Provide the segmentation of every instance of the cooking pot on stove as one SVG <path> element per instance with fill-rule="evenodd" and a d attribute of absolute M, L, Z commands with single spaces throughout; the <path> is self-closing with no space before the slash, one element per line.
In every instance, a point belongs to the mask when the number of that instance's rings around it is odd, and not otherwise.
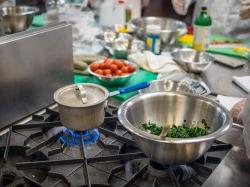
<path fill-rule="evenodd" d="M 54 99 L 58 105 L 59 112 L 61 121 L 64 126 L 73 130 L 78 131 L 82 131 L 92 129 L 97 127 L 101 125 L 104 121 L 105 112 L 104 111 L 105 102 L 108 98 L 109 94 L 108 90 L 101 86 L 94 84 L 88 83 L 84 84 L 84 88 L 88 97 L 86 103 L 82 102 L 82 97 L 79 92 L 78 87 L 76 84 L 69 85 L 61 88 L 57 90 L 54 94 Z"/>
<path fill-rule="evenodd" d="M 131 86 L 120 88 L 116 91 L 109 93 L 107 89 L 102 86 L 95 84 L 88 83 L 80 84 L 74 84 L 63 87 L 58 89 L 54 94 L 54 99 L 58 105 L 59 112 L 60 116 L 60 120 L 64 126 L 71 129 L 75 131 L 82 131 L 91 129 L 99 127 L 104 121 L 105 113 L 104 109 L 108 98 L 109 97 L 119 94 L 127 93 L 148 87 L 151 84 L 147 82 L 141 82 L 143 83 L 136 84 Z"/>

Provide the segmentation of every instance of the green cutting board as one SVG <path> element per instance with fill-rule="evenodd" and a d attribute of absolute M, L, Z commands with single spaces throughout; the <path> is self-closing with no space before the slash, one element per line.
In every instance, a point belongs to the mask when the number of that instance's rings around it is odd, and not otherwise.
<path fill-rule="evenodd" d="M 210 47 L 207 51 L 211 53 L 219 54 L 224 55 L 240 58 L 245 58 L 243 53 L 235 52 L 233 48 L 214 48 Z M 227 35 L 211 35 L 210 39 L 213 40 L 218 41 L 222 41 L 229 40 L 233 41 L 236 39 L 232 37 Z M 248 39 L 243 41 L 243 45 L 250 46 L 250 39 Z M 191 47 L 193 46 L 189 43 L 187 43 L 179 41 L 182 45 L 189 47 Z M 191 43 L 193 42 L 191 41 L 190 41 Z"/>
<path fill-rule="evenodd" d="M 235 52 L 233 48 L 209 48 L 207 51 L 211 53 L 213 53 L 225 55 L 235 57 L 241 58 L 245 58 L 244 53 Z M 233 37 L 224 35 L 211 35 L 211 40 L 219 41 L 232 40 L 233 42 L 234 38 Z M 250 39 L 246 40 L 244 40 L 243 43 L 245 45 L 249 45 L 250 47 Z"/>
<path fill-rule="evenodd" d="M 153 73 L 140 69 L 139 69 L 136 74 L 132 76 L 130 80 L 124 85 L 120 86 L 121 87 L 129 86 L 135 84 L 146 81 L 151 81 L 157 79 L 157 74 Z M 102 84 L 98 81 L 99 80 L 91 75 L 82 76 L 84 75 L 75 75 L 74 78 L 75 83 L 91 83 Z M 122 101 L 124 101 L 133 96 L 138 93 L 136 92 L 130 92 L 132 93 L 128 93 L 114 96 L 116 98 Z M 114 91 L 118 89 L 120 87 L 109 87 L 102 85 L 105 87 L 110 91 Z"/>
<path fill-rule="evenodd" d="M 38 15 L 34 16 L 32 23 L 32 26 L 35 27 L 41 27 L 45 25 L 45 15 L 43 14 Z"/>

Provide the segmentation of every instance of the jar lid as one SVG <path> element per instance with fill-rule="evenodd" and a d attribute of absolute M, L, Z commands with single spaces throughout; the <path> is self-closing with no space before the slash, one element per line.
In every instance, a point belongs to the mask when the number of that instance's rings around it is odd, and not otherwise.
<path fill-rule="evenodd" d="M 57 90 L 54 94 L 54 100 L 59 104 L 70 107 L 86 107 L 96 105 L 106 100 L 107 99 L 109 94 L 106 88 L 103 87 L 95 84 L 87 83 L 83 83 L 85 84 L 81 84 L 85 90 L 87 99 L 87 103 L 83 103 L 80 95 L 79 92 L 77 84 L 74 84 L 63 87 Z"/>

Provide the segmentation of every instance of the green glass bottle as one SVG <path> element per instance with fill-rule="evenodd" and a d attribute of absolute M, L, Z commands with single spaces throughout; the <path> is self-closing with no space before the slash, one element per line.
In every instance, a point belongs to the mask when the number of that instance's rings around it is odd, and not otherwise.
<path fill-rule="evenodd" d="M 212 19 L 208 14 L 207 9 L 206 7 L 202 7 L 200 12 L 196 19 L 195 18 L 194 29 L 194 37 L 193 48 L 199 51 L 204 51 L 207 49 L 210 42 L 210 35 L 212 23 Z"/>

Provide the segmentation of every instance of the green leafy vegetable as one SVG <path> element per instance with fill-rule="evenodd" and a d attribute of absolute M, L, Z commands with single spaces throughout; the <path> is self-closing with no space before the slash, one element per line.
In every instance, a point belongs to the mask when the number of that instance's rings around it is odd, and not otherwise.
<path fill-rule="evenodd" d="M 163 127 L 158 126 L 154 123 L 151 123 L 150 121 L 147 123 L 142 124 L 142 126 L 145 130 L 150 131 L 151 134 L 156 135 L 160 135 L 163 128 Z"/>
<path fill-rule="evenodd" d="M 209 127 L 204 119 L 202 122 L 204 126 L 204 128 L 200 127 L 193 127 L 179 126 L 173 125 L 168 131 L 166 137 L 175 138 L 187 138 L 203 136 L 208 134 L 208 131 Z M 154 123 L 149 122 L 147 123 L 142 124 L 142 127 L 147 131 L 154 135 L 160 135 L 163 129 L 164 128 Z"/>
<path fill-rule="evenodd" d="M 187 128 L 183 126 L 178 127 L 174 125 L 172 125 L 174 126 L 170 128 L 166 136 L 168 137 L 175 138 L 186 138 L 190 137 L 188 133 Z"/>

